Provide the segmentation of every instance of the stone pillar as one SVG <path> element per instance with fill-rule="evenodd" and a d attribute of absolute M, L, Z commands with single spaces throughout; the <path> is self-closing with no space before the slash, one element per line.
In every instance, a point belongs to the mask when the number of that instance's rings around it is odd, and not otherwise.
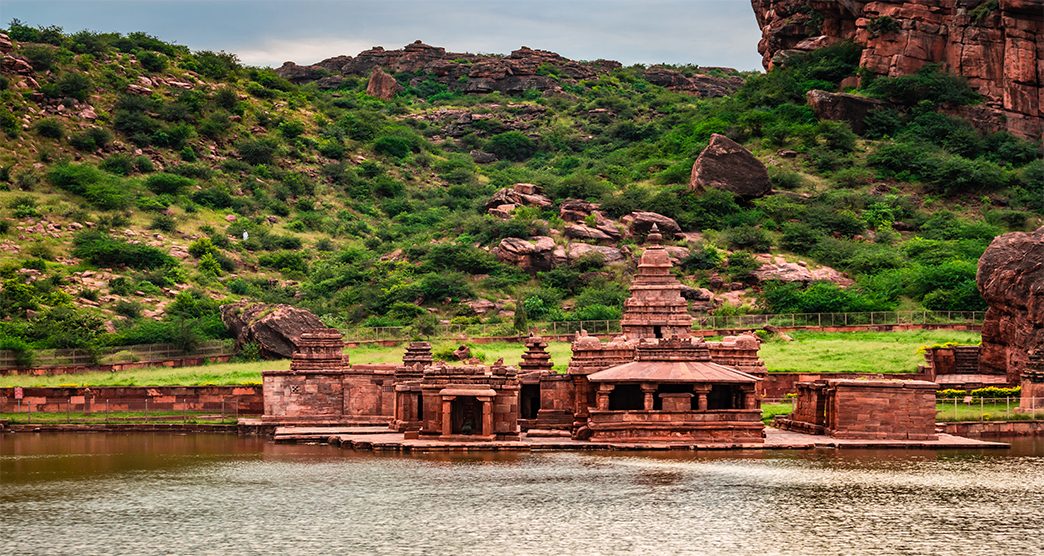
<path fill-rule="evenodd" d="M 708 407 L 708 395 L 710 390 L 710 386 L 696 386 L 694 390 L 698 399 L 698 411 L 707 411 Z"/>
<path fill-rule="evenodd" d="M 655 399 L 655 394 L 658 387 L 654 384 L 642 384 L 641 388 L 644 395 L 644 411 L 651 411 L 654 409 Z"/>
<path fill-rule="evenodd" d="M 489 398 L 481 399 L 482 405 L 482 436 L 493 436 L 493 401 Z"/>
<path fill-rule="evenodd" d="M 452 398 L 442 398 L 442 435 L 447 436 L 452 435 Z"/>
<path fill-rule="evenodd" d="M 609 384 L 600 384 L 598 388 L 597 399 L 597 409 L 602 410 L 609 410 L 609 394 L 615 389 L 615 385 Z"/>
<path fill-rule="evenodd" d="M 743 389 L 744 402 L 743 407 L 748 410 L 753 410 L 758 408 L 758 400 L 754 386 L 744 386 Z"/>

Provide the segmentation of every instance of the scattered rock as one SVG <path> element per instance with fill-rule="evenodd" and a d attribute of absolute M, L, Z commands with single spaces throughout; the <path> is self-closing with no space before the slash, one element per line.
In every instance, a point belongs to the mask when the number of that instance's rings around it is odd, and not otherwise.
<path fill-rule="evenodd" d="M 529 241 L 519 238 L 505 238 L 497 246 L 493 248 L 492 252 L 499 260 L 530 271 L 539 271 L 552 269 L 554 262 L 555 243 L 552 238 L 544 236 L 538 236 Z"/>
<path fill-rule="evenodd" d="M 487 209 L 504 205 L 529 206 L 534 206 L 542 208 L 550 207 L 553 203 L 549 198 L 542 194 L 541 190 L 537 185 L 519 183 L 511 187 L 498 190 L 490 199 L 486 204 Z"/>
<path fill-rule="evenodd" d="M 476 315 L 484 315 L 496 310 L 497 308 L 496 304 L 485 299 L 479 299 L 475 300 L 470 300 L 463 303 Z"/>
<path fill-rule="evenodd" d="M 699 156 L 693 165 L 690 182 L 690 190 L 699 191 L 712 187 L 731 191 L 741 197 L 749 199 L 763 196 L 771 192 L 771 183 L 765 166 L 741 145 L 720 134 L 713 134 L 708 145 Z"/>
<path fill-rule="evenodd" d="M 565 233 L 566 237 L 573 239 L 592 241 L 607 241 L 612 239 L 609 235 L 599 229 L 582 224 L 567 224 L 565 227 Z"/>
<path fill-rule="evenodd" d="M 454 357 L 459 361 L 466 361 L 471 359 L 472 355 L 470 349 L 467 345 L 461 345 L 457 348 L 453 352 Z"/>
<path fill-rule="evenodd" d="M 491 153 L 479 150 L 473 150 L 469 153 L 473 160 L 473 161 L 479 164 L 485 164 L 495 162 L 498 160 L 497 156 Z"/>
<path fill-rule="evenodd" d="M 621 223 L 627 226 L 630 236 L 644 238 L 649 232 L 653 225 L 656 225 L 665 238 L 670 238 L 674 237 L 681 232 L 681 228 L 674 219 L 668 217 L 654 212 L 642 211 L 635 211 L 621 218 Z"/>

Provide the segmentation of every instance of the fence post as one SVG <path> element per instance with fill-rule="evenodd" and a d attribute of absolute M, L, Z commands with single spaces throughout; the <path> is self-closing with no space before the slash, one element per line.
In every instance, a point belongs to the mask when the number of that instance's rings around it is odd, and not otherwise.
<path fill-rule="evenodd" d="M 984 398 L 980 398 L 980 421 L 984 421 Z"/>
<path fill-rule="evenodd" d="M 147 396 L 144 400 L 144 421 L 147 422 L 148 420 L 148 400 Z"/>
<path fill-rule="evenodd" d="M 954 421 L 958 421 L 958 401 L 956 397 L 954 397 Z"/>

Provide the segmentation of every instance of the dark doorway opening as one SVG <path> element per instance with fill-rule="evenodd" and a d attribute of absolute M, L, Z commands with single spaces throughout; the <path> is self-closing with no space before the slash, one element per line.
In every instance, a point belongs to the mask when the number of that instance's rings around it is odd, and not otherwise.
<path fill-rule="evenodd" d="M 662 326 L 656 325 L 653 328 L 654 337 L 658 339 L 664 338 L 663 337 L 663 335 Z"/>
<path fill-rule="evenodd" d="M 420 421 L 424 419 L 424 414 L 423 407 L 424 409 L 423 396 L 419 394 L 416 397 L 416 420 Z"/>
<path fill-rule="evenodd" d="M 523 419 L 536 419 L 540 406 L 540 384 L 524 384 L 521 386 L 520 399 L 520 417 Z"/>
<path fill-rule="evenodd" d="M 477 435 L 482 433 L 481 427 L 482 409 L 481 404 L 475 397 L 469 396 L 462 396 L 453 401 L 451 414 L 452 422 L 452 433 L 463 435 Z"/>
<path fill-rule="evenodd" d="M 738 387 L 722 385 L 713 385 L 708 395 L 708 410 L 718 410 L 741 409 L 743 406 L 743 393 Z"/>
<path fill-rule="evenodd" d="M 639 384 L 618 384 L 609 395 L 609 410 L 623 411 L 624 410 L 644 410 L 644 395 Z"/>

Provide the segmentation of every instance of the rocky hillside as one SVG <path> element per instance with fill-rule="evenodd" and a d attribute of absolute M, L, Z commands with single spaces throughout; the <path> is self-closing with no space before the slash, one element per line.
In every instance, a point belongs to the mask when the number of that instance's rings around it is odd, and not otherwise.
<path fill-rule="evenodd" d="M 0 38 L 0 244 L 0 345 L 20 349 L 170 341 L 185 345 L 226 334 L 217 306 L 231 301 L 256 300 L 308 308 L 334 326 L 412 326 L 421 334 L 440 322 L 495 324 L 507 332 L 537 320 L 617 319 L 644 237 L 654 224 L 664 233 L 695 310 L 793 312 L 983 308 L 975 283 L 976 260 L 996 234 L 1038 226 L 1044 213 L 1044 170 L 1039 143 L 977 129 L 950 114 L 983 101 L 967 81 L 938 70 L 878 79 L 846 94 L 837 92 L 857 74 L 863 50 L 849 41 L 790 56 L 767 74 L 745 75 L 719 68 L 636 66 L 569 60 L 552 53 L 524 48 L 505 56 L 460 54 L 416 42 L 400 50 L 375 49 L 306 66 L 287 64 L 277 70 L 243 67 L 231 53 L 197 52 L 142 34 L 65 33 L 13 23 Z"/>
<path fill-rule="evenodd" d="M 944 70 L 966 77 L 970 85 L 983 95 L 986 103 L 963 112 L 981 128 L 992 130 L 1004 129 L 1023 137 L 1039 140 L 1044 136 L 1044 0 L 893 0 L 877 1 L 855 0 L 751 0 L 764 36 L 758 47 L 763 56 L 765 67 L 770 68 L 792 53 L 812 50 L 849 39 L 864 47 L 859 66 L 865 70 L 864 79 L 874 76 L 895 76 L 912 74 L 929 64 L 940 64 Z"/>

